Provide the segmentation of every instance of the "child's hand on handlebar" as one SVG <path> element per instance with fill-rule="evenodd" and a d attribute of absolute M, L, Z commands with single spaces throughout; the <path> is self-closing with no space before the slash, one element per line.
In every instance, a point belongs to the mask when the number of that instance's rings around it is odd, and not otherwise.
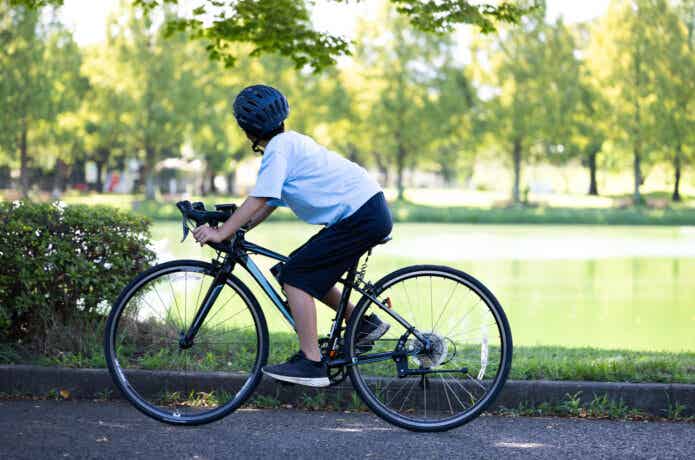
<path fill-rule="evenodd" d="M 202 246 L 207 243 L 219 243 L 223 241 L 223 238 L 218 228 L 213 228 L 206 225 L 201 225 L 192 230 L 193 235 L 196 241 Z"/>

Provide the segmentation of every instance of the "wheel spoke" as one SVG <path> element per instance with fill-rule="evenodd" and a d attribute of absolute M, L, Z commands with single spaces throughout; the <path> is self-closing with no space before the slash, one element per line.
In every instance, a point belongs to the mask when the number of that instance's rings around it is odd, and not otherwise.
<path fill-rule="evenodd" d="M 475 305 L 472 306 L 467 312 L 459 321 L 456 325 L 449 330 L 445 335 L 448 336 L 451 334 L 451 331 L 458 327 L 470 314 L 479 303 L 482 302 L 482 299 L 478 299 L 478 300 Z"/>
<path fill-rule="evenodd" d="M 429 277 L 430 283 L 430 313 L 431 331 L 434 332 L 434 322 L 433 303 L 432 282 L 432 276 Z"/>
<path fill-rule="evenodd" d="M 210 286 L 215 274 L 210 264 L 204 264 L 210 267 L 203 270 L 195 265 L 183 265 L 172 270 L 170 265 L 161 269 L 161 273 L 145 277 L 129 297 L 121 300 L 118 305 L 118 322 L 110 333 L 117 335 L 107 341 L 107 359 L 117 371 L 119 386 L 134 400 L 139 401 L 147 414 L 157 419 L 177 413 L 180 421 L 190 423 L 220 407 L 240 403 L 252 389 L 243 383 L 216 376 L 216 372 L 232 372 L 250 379 L 260 370 L 257 365 L 260 354 L 267 345 L 267 336 L 260 335 L 256 314 L 257 304 L 238 284 L 239 280 L 231 276 L 226 285 L 229 297 L 219 296 L 212 308 L 217 308 L 202 324 L 197 337 L 187 346 L 179 343 L 181 329 L 193 320 L 188 315 L 188 293 L 195 295 L 197 307 L 205 285 Z M 165 374 L 157 374 L 163 371 L 188 376 L 212 372 L 208 378 L 191 380 L 187 377 L 172 379 Z M 188 286 L 189 271 L 191 281 L 198 284 L 198 288 Z M 183 283 L 183 298 L 180 306 L 178 297 L 181 293 Z M 228 307 L 233 299 L 239 299 L 239 303 Z M 161 385 L 159 393 L 153 393 L 157 384 Z"/>
<path fill-rule="evenodd" d="M 455 292 L 459 285 L 458 283 L 453 286 L 453 287 L 449 296 L 438 318 L 433 327 L 433 332 L 441 319 L 442 316 L 448 307 L 449 304 Z"/>
<path fill-rule="evenodd" d="M 504 327 L 497 319 L 504 313 L 494 299 L 489 299 L 479 285 L 451 269 L 431 270 L 413 267 L 412 272 L 397 276 L 390 282 L 375 284 L 378 297 L 394 299 L 401 315 L 405 313 L 411 316 L 409 323 L 427 339 L 431 346 L 427 350 L 411 331 L 395 321 L 390 322 L 389 337 L 369 342 L 373 348 L 369 353 L 381 353 L 398 350 L 398 337 L 404 337 L 408 369 L 431 369 L 433 373 L 399 377 L 396 363 L 391 359 L 355 364 L 351 369 L 354 384 L 364 399 L 377 402 L 372 407 L 380 416 L 406 426 L 426 430 L 443 421 L 452 427 L 464 423 L 482 411 L 491 398 L 490 394 L 497 394 L 507 377 L 509 366 L 502 356 L 512 351 Z M 358 322 L 368 314 L 372 304 L 368 303 L 356 312 Z M 477 366 L 486 366 L 484 382 L 474 377 L 479 374 Z M 356 327 L 351 340 L 355 348 Z M 450 329 L 445 335 L 438 331 Z"/>
<path fill-rule="evenodd" d="M 233 295 L 227 298 L 227 299 L 224 304 L 223 304 L 219 307 L 217 309 L 213 315 L 206 318 L 206 322 L 207 321 L 211 322 L 216 316 L 219 312 L 223 310 L 225 306 L 229 303 L 229 301 L 235 297 L 236 293 L 233 293 Z"/>
<path fill-rule="evenodd" d="M 167 280 L 171 291 L 173 301 L 176 308 L 177 313 L 181 322 L 182 327 L 185 327 L 185 322 L 184 317 L 183 319 L 179 310 L 178 303 L 178 301 L 177 303 L 175 292 L 169 276 L 167 276 Z"/>

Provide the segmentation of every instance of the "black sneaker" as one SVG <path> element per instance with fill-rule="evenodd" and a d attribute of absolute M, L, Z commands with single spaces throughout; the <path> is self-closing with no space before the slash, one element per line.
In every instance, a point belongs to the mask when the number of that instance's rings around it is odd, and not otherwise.
<path fill-rule="evenodd" d="M 281 364 L 265 366 L 261 369 L 263 373 L 277 380 L 303 385 L 314 387 L 322 387 L 329 386 L 330 382 L 328 378 L 327 366 L 323 361 L 317 362 L 309 360 L 302 351 L 299 351 L 286 362 Z"/>
<path fill-rule="evenodd" d="M 362 318 L 359 326 L 357 340 L 358 350 L 362 352 L 370 351 L 375 341 L 382 337 L 389 330 L 390 325 L 380 320 L 376 314 L 370 314 Z"/>

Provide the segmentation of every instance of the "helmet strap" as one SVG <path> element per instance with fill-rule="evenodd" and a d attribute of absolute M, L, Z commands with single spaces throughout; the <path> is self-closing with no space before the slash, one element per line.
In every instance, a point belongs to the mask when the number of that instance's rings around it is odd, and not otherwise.
<path fill-rule="evenodd" d="M 259 145 L 260 141 L 261 140 L 257 138 L 253 140 L 252 146 L 252 150 L 256 153 L 264 154 L 264 148 Z"/>

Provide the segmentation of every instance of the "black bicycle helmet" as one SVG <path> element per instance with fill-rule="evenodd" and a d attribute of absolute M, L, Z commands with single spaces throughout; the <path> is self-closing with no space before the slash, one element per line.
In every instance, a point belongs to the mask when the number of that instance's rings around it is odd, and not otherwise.
<path fill-rule="evenodd" d="M 253 85 L 242 90 L 237 96 L 233 105 L 234 115 L 240 127 L 245 131 L 251 135 L 259 138 L 263 138 L 270 133 L 279 127 L 287 117 L 289 113 L 289 105 L 286 98 L 281 92 L 274 88 L 266 85 Z"/>

